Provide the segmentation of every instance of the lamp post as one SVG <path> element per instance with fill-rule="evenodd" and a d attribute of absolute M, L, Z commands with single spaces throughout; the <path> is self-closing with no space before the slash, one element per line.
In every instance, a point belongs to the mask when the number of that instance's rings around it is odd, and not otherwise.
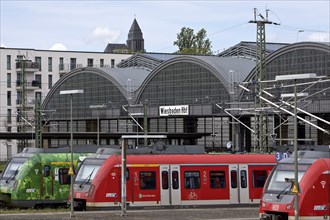
<path fill-rule="evenodd" d="M 90 105 L 90 109 L 97 109 L 97 145 L 98 147 L 100 143 L 100 139 L 99 135 L 100 131 L 99 130 L 100 125 L 99 124 L 99 110 L 102 109 L 106 108 L 106 105 L 104 104 L 100 105 Z"/>
<path fill-rule="evenodd" d="M 73 162 L 73 125 L 72 108 L 73 110 L 72 103 L 72 95 L 75 94 L 81 94 L 85 92 L 82 90 L 63 90 L 65 91 L 60 91 L 60 95 L 70 95 L 70 119 L 71 123 L 70 134 L 71 139 L 70 144 L 71 160 L 70 164 L 70 168 L 69 173 L 71 176 L 71 199 L 70 208 L 71 210 L 70 215 L 70 219 L 74 214 L 74 200 L 73 202 L 74 190 L 73 183 L 74 179 Z M 71 174 L 70 173 L 70 171 L 72 171 Z"/>
<path fill-rule="evenodd" d="M 297 133 L 297 90 L 296 81 L 299 79 L 310 79 L 315 78 L 317 77 L 315 73 L 308 73 L 304 74 L 300 74 L 284 75 L 276 76 L 275 80 L 277 81 L 281 81 L 294 80 L 294 185 L 296 188 L 296 192 L 294 193 L 295 197 L 294 203 L 295 213 L 295 220 L 299 220 L 299 192 L 298 171 L 298 154 Z"/>
<path fill-rule="evenodd" d="M 122 135 L 121 138 L 121 163 L 121 216 L 125 216 L 127 215 L 126 210 L 127 210 L 126 201 L 127 203 L 126 196 L 126 185 L 127 187 L 126 180 L 128 174 L 126 168 L 127 163 L 126 158 L 126 151 L 127 139 L 143 138 L 148 139 L 148 138 L 157 139 L 166 139 L 167 137 L 167 135 Z"/>

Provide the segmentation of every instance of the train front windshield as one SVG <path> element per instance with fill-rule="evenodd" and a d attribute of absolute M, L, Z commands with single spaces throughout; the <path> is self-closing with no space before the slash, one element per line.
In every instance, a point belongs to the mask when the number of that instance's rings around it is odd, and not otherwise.
<path fill-rule="evenodd" d="M 294 164 L 278 164 L 275 169 L 267 186 L 266 191 L 268 193 L 283 193 L 287 192 L 287 194 L 290 190 L 291 182 L 290 180 L 294 180 L 295 176 L 294 168 Z M 299 164 L 298 169 L 298 181 L 299 183 L 306 171 L 309 167 L 311 165 L 307 164 Z"/>
<path fill-rule="evenodd" d="M 5 180 L 8 181 L 15 178 L 19 171 L 22 167 L 24 163 L 27 159 L 28 158 L 12 158 L 11 160 L 6 167 L 6 168 L 2 176 L 1 180 Z"/>
<path fill-rule="evenodd" d="M 75 180 L 76 183 L 84 184 L 83 183 L 87 184 L 92 181 L 100 167 L 104 161 L 105 160 L 100 160 L 90 159 L 86 158 L 82 164 L 81 164 Z"/>

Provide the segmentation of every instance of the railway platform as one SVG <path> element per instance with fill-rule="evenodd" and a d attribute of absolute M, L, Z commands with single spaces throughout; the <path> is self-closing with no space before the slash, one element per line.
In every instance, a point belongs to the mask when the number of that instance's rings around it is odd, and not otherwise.
<path fill-rule="evenodd" d="M 127 216 L 121 216 L 120 210 L 110 211 L 98 211 L 78 212 L 74 212 L 74 216 L 70 219 L 70 212 L 60 212 L 38 213 L 23 213 L 7 214 L 3 211 L 0 215 L 0 219 L 13 220 L 62 220 L 66 219 L 93 220 L 109 219 L 114 220 L 169 220 L 167 219 L 176 220 L 239 220 L 259 220 L 258 207 L 222 207 L 220 208 L 209 208 L 169 209 L 154 209 L 132 210 L 127 210 Z"/>

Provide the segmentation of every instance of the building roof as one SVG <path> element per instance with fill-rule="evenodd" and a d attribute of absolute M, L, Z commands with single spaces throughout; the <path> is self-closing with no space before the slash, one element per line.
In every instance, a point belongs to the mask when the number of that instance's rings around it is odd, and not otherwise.
<path fill-rule="evenodd" d="M 167 54 L 147 53 L 138 53 L 136 54 L 135 54 L 129 58 L 122 61 L 117 65 L 117 67 L 122 68 L 132 67 L 136 68 L 140 68 L 148 70 L 152 70 L 154 69 L 163 62 L 178 56 L 180 56 L 181 55 Z"/>
<path fill-rule="evenodd" d="M 128 40 L 133 40 L 138 39 L 136 38 L 142 39 L 142 32 L 138 24 L 136 19 L 134 19 L 134 20 L 129 31 L 128 38 Z"/>
<path fill-rule="evenodd" d="M 111 80 L 111 81 L 124 89 L 128 92 L 134 92 L 138 89 L 139 89 L 142 83 L 148 75 L 149 75 L 150 71 L 144 69 L 130 68 L 95 68 L 102 71 L 110 76 L 113 80 Z"/>
<path fill-rule="evenodd" d="M 257 46 L 256 42 L 251 42 L 243 41 L 239 43 L 222 52 L 218 54 L 218 56 L 223 57 L 232 57 L 230 56 L 244 57 L 256 59 L 256 56 Z M 286 43 L 266 43 L 266 53 L 267 55 L 285 46 L 290 45 Z"/>
<path fill-rule="evenodd" d="M 125 44 L 121 44 L 117 43 L 119 44 L 112 43 L 108 43 L 107 47 L 105 48 L 104 53 L 112 53 L 116 51 L 117 50 L 127 50 L 127 46 Z"/>
<path fill-rule="evenodd" d="M 224 57 L 206 56 L 202 56 L 197 58 L 204 61 L 208 63 L 208 64 L 216 69 L 219 76 L 223 77 L 224 82 L 223 83 L 227 85 L 232 82 L 243 82 L 247 77 L 252 70 L 254 67 L 255 69 L 256 64 L 255 60 L 241 57 Z"/>
<path fill-rule="evenodd" d="M 249 74 L 256 64 L 255 60 L 238 57 L 228 57 L 206 56 L 179 55 L 162 63 L 155 68 L 147 77 L 146 81 L 143 83 L 142 88 L 146 86 L 152 78 L 156 75 L 163 69 L 172 64 L 182 62 L 191 62 L 202 66 L 212 72 L 222 83 L 227 89 L 229 91 L 231 88 L 233 82 L 241 82 L 245 80 Z"/>

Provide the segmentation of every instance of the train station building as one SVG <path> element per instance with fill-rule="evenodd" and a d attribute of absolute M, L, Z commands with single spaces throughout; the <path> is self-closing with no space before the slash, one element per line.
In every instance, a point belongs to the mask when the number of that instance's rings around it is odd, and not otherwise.
<path fill-rule="evenodd" d="M 73 132 L 80 133 L 82 137 L 74 139 L 74 144 L 87 144 L 95 142 L 95 133 L 99 134 L 100 144 L 118 144 L 122 134 L 162 134 L 167 136 L 165 144 L 202 145 L 210 150 L 223 151 L 226 147 L 240 151 L 270 151 L 270 148 L 255 149 L 258 113 L 262 112 L 265 121 L 267 146 L 279 145 L 284 146 L 293 144 L 293 118 L 285 110 L 293 112 L 293 99 L 287 100 L 283 94 L 294 93 L 293 81 L 275 81 L 276 76 L 307 73 L 315 73 L 319 76 L 330 77 L 330 44 L 306 42 L 291 44 L 267 44 L 267 58 L 265 78 L 260 82 L 257 78 L 258 72 L 255 53 L 256 44 L 251 42 L 242 42 L 217 56 L 197 56 L 166 54 L 138 53 L 119 63 L 116 68 L 104 68 L 88 67 L 78 68 L 61 77 L 52 88 L 43 102 L 41 109 L 45 112 L 56 111 L 46 123 L 49 124 L 43 134 L 59 132 L 59 136 L 43 140 L 43 146 L 56 147 L 69 144 L 70 138 L 61 138 L 61 133 L 71 131 L 71 118 L 73 122 Z M 297 108 L 305 110 L 298 112 L 298 140 L 300 145 L 329 145 L 330 135 L 325 131 L 329 131 L 330 109 L 329 83 L 327 78 L 320 78 L 316 83 L 308 84 L 306 80 L 296 80 L 296 87 L 299 94 L 304 93 L 303 97 L 298 97 Z M 263 89 L 268 92 L 261 95 L 268 100 L 259 108 L 255 100 L 258 95 L 253 88 L 259 83 L 263 83 Z M 146 140 L 136 138 L 128 142 L 132 147 L 149 144 L 157 140 Z M 61 95 L 61 91 L 78 90 L 84 93 L 66 95 Z M 90 133 L 94 133 L 93 139 L 88 137 Z M 282 101 L 286 101 L 289 105 L 283 106 Z M 71 112 L 71 100 L 73 104 Z"/>
<path fill-rule="evenodd" d="M 243 41 L 216 55 L 206 56 L 150 53 L 145 50 L 142 32 L 135 18 L 128 33 L 126 44 L 108 44 L 103 52 L 59 51 L 1 47 L 1 89 L 0 160 L 5 160 L 26 147 L 56 147 L 69 145 L 72 125 L 74 145 L 82 145 L 100 143 L 100 145 L 118 144 L 122 135 L 166 135 L 165 143 L 175 145 L 203 145 L 210 151 L 220 151 L 229 150 L 259 152 L 272 150 L 273 146 L 290 146 L 293 141 L 293 100 L 282 96 L 294 92 L 294 80 L 275 82 L 276 76 L 284 75 L 314 73 L 323 78 L 312 84 L 307 84 L 308 80 L 297 80 L 298 102 L 297 106 L 304 111 L 298 111 L 298 137 L 299 145 L 329 145 L 330 115 L 329 77 L 330 73 L 330 43 L 302 42 L 292 44 L 282 43 L 266 43 L 266 66 L 263 79 L 259 80 L 259 73 L 256 43 Z M 153 144 L 157 139 L 134 138 L 128 141 L 131 147 Z M 259 142 L 261 120 L 263 124 L 263 145 Z M 261 94 L 267 101 L 259 104 L 260 87 L 266 92 Z M 80 93 L 68 95 L 73 90 Z M 284 105 L 282 101 L 285 101 L 292 105 Z"/>

